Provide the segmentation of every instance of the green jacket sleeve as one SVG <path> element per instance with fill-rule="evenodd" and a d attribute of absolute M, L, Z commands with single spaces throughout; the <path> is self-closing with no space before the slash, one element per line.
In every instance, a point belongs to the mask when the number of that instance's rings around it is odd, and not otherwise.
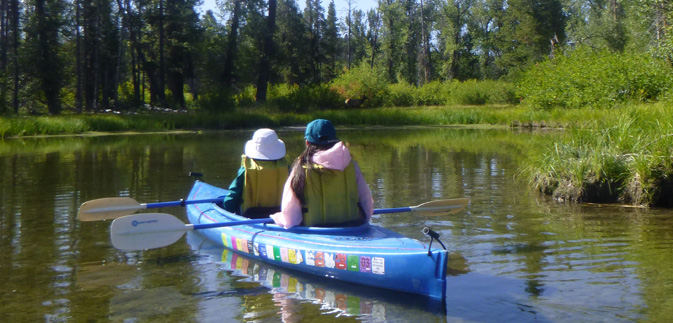
<path fill-rule="evenodd" d="M 243 191 L 245 183 L 245 168 L 241 167 L 238 171 L 236 178 L 232 182 L 229 187 L 229 193 L 225 198 L 223 204 L 225 210 L 232 213 L 241 214 L 241 208 Z"/>

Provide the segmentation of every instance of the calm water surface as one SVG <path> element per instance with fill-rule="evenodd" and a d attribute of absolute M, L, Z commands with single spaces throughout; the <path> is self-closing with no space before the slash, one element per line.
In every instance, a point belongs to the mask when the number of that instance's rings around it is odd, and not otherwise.
<path fill-rule="evenodd" d="M 597 206 L 570 206 L 556 204 L 531 193 L 525 184 L 515 180 L 521 159 L 528 154 L 527 142 L 555 135 L 457 128 L 414 128 L 406 129 L 340 129 L 340 138 L 349 142 L 374 195 L 376 208 L 416 205 L 429 200 L 464 196 L 472 199 L 466 212 L 450 216 L 427 218 L 408 213 L 373 216 L 373 223 L 428 242 L 420 230 L 427 225 L 436 231 L 450 252 L 447 299 L 444 304 L 413 296 L 332 281 L 288 271 L 249 259 L 211 244 L 195 232 L 168 247 L 140 252 L 119 252 L 109 242 L 109 222 L 79 222 L 75 216 L 82 202 L 103 197 L 129 196 L 141 202 L 175 201 L 185 197 L 192 182 L 188 171 L 204 172 L 206 182 L 227 187 L 238 169 L 243 145 L 253 131 L 198 134 L 81 137 L 5 140 L 0 146 L 0 322 L 112 321 L 117 322 L 221 322 L 242 321 L 269 322 L 353 321 L 382 322 L 527 322 L 593 322 L 670 321 L 673 311 L 673 211 Z M 278 132 L 287 144 L 289 156 L 297 156 L 303 148 L 302 129 L 283 129 Z M 178 207 L 157 210 L 185 219 L 184 210 Z"/>

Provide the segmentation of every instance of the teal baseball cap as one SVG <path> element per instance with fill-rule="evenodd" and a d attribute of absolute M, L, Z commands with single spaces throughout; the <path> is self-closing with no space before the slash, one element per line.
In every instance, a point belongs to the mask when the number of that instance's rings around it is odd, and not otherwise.
<path fill-rule="evenodd" d="M 305 140 L 313 144 L 320 145 L 324 145 L 338 142 L 339 140 L 336 135 L 336 131 L 333 125 L 329 120 L 323 119 L 316 119 L 308 124 L 305 133 Z"/>

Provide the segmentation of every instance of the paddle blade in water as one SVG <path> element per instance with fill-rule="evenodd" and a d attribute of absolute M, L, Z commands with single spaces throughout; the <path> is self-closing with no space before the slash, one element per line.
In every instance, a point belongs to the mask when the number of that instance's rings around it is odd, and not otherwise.
<path fill-rule="evenodd" d="M 139 210 L 144 209 L 145 207 L 132 198 L 126 197 L 114 197 L 112 198 L 104 198 L 88 201 L 81 205 L 78 215 L 79 221 L 92 221 L 114 219 L 127 215 L 132 214 Z"/>
<path fill-rule="evenodd" d="M 118 218 L 113 221 L 110 230 L 110 234 L 113 246 L 120 250 L 128 251 L 150 249 L 158 248 L 172 244 L 181 238 L 186 231 L 192 230 L 193 226 L 184 224 L 181 220 L 169 214 L 157 213 L 141 213 Z"/>

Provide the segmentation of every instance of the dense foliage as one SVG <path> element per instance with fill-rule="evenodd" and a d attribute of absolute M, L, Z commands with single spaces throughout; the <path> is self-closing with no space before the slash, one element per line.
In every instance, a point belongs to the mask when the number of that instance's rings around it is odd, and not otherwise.
<path fill-rule="evenodd" d="M 583 47 L 568 54 L 537 64 L 528 71 L 519 83 L 518 93 L 525 103 L 533 107 L 542 109 L 553 108 L 609 107 L 626 102 L 653 102 L 669 91 L 673 85 L 673 70 L 667 60 L 655 58 L 647 53 L 627 53 L 621 54 L 604 50 L 598 51 Z"/>
<path fill-rule="evenodd" d="M 635 97 L 648 101 L 660 95 L 653 88 L 667 81 L 651 78 L 651 72 L 660 69 L 662 62 L 647 61 L 645 52 L 669 59 L 670 48 L 667 1 L 506 0 L 385 0 L 366 12 L 357 8 L 355 0 L 347 0 L 345 8 L 337 8 L 333 1 L 305 0 L 226 0 L 218 2 L 222 15 L 197 13 L 198 0 L 26 0 L 0 0 L 0 93 L 0 113 L 4 114 L 119 111 L 139 110 L 145 106 L 178 110 L 201 109 L 218 112 L 267 104 L 284 112 L 343 107 L 344 99 L 366 99 L 365 107 L 401 105 L 466 104 L 515 101 L 509 89 L 486 90 L 502 80 L 507 88 L 525 74 L 529 82 L 520 93 L 540 107 L 559 106 L 601 105 Z M 595 82 L 593 72 L 574 65 L 577 74 L 559 70 L 554 76 L 538 67 L 526 74 L 531 66 L 552 57 L 557 59 L 537 66 L 557 68 L 575 59 L 583 59 L 581 66 L 599 69 L 617 64 L 628 71 L 626 82 L 641 82 L 641 76 L 628 74 L 643 68 L 648 84 L 627 84 L 628 88 L 619 88 L 617 77 L 586 94 L 563 92 L 575 77 L 580 84 Z M 537 81 L 546 84 L 555 79 L 563 83 L 554 90 L 568 97 L 550 97 L 532 86 Z M 602 54 L 573 53 L 584 45 L 603 53 L 635 53 L 614 57 Z M 620 59 L 634 60 L 634 65 L 621 64 Z M 476 86 L 472 80 L 488 81 Z M 604 96 L 595 104 L 592 97 Z"/>

